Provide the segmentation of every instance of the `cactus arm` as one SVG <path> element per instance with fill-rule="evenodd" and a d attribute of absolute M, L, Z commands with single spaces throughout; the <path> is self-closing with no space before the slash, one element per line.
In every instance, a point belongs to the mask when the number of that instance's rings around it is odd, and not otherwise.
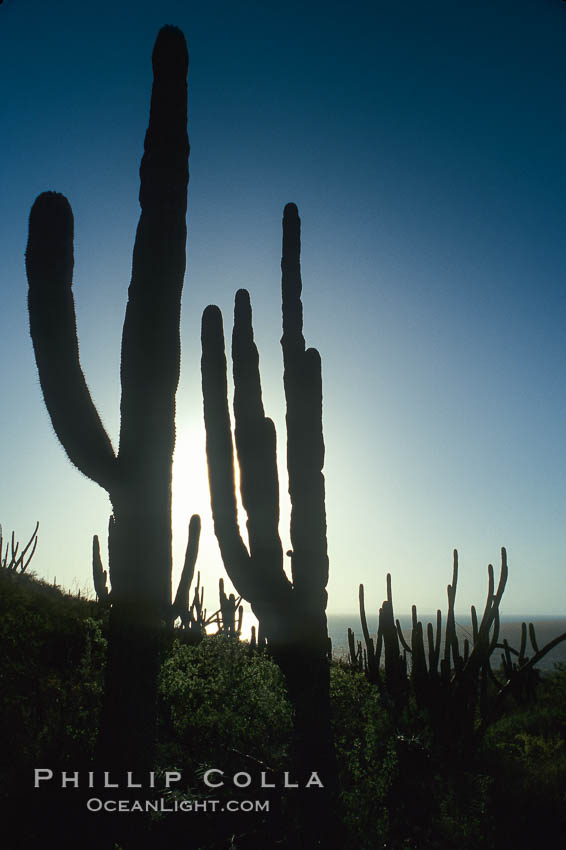
<path fill-rule="evenodd" d="M 10 543 L 6 543 L 6 548 L 4 553 L 3 546 L 3 541 L 2 528 L 0 523 L 0 568 L 6 569 L 15 572 L 19 569 L 20 573 L 24 574 L 36 551 L 38 539 L 37 537 L 39 526 L 39 520 L 27 543 L 19 553 L 20 544 L 15 539 L 15 532 L 12 531 Z M 31 546 L 31 551 L 26 559 L 25 558 Z M 7 559 L 10 553 L 10 560 Z"/>
<path fill-rule="evenodd" d="M 404 637 L 399 619 L 395 619 L 395 623 L 398 637 L 401 644 L 405 652 L 410 653 L 413 651 L 407 642 Z"/>
<path fill-rule="evenodd" d="M 380 666 L 381 656 L 383 644 L 383 635 L 382 631 L 378 625 L 378 629 L 375 646 L 376 648 L 375 650 L 376 668 L 379 672 Z"/>
<path fill-rule="evenodd" d="M 498 607 L 494 611 L 493 626 L 493 634 L 491 639 L 489 655 L 491 654 L 497 643 L 499 637 L 500 627 L 500 617 Z"/>
<path fill-rule="evenodd" d="M 541 661 L 544 656 L 562 642 L 566 640 L 566 632 L 549 641 L 542 649 L 536 651 L 532 658 L 525 661 L 519 669 L 521 673 L 532 668 Z"/>
<path fill-rule="evenodd" d="M 365 608 L 364 589 L 364 585 L 360 583 L 359 588 L 359 601 L 360 619 L 365 642 L 367 647 L 369 645 L 370 641 L 369 629 L 368 628 Z"/>
<path fill-rule="evenodd" d="M 195 514 L 191 518 L 189 523 L 188 540 L 183 567 L 174 602 L 172 608 L 172 618 L 181 617 L 188 611 L 190 605 L 190 588 L 194 575 L 195 567 L 198 555 L 201 527 L 201 521 L 200 516 Z"/>
<path fill-rule="evenodd" d="M 171 613 L 171 577 L 172 563 L 171 540 L 172 461 L 175 439 L 175 397 L 180 371 L 180 311 L 185 262 L 187 187 L 188 181 L 187 92 L 188 54 L 183 34 L 175 27 L 164 27 L 158 34 L 153 52 L 153 81 L 149 122 L 140 169 L 140 215 L 133 252 L 132 273 L 122 337 L 121 362 L 121 418 L 118 460 L 119 482 L 110 494 L 117 522 L 114 553 L 110 561 L 110 574 L 115 601 L 130 597 L 133 589 L 138 603 L 153 612 L 159 606 L 161 620 L 167 620 Z M 151 535 L 144 534 L 151 517 Z"/>
<path fill-rule="evenodd" d="M 535 653 L 538 653 L 539 649 L 538 648 L 535 629 L 534 625 L 531 621 L 529 624 L 529 635 L 532 647 Z"/>
<path fill-rule="evenodd" d="M 253 512 L 249 522 L 252 557 L 248 552 L 239 532 L 235 490 L 234 463 L 230 417 L 227 399 L 227 378 L 222 317 L 218 307 L 208 306 L 202 315 L 202 384 L 210 494 L 215 533 L 227 573 L 238 593 L 250 602 L 256 615 L 261 618 L 266 605 L 271 609 L 285 604 L 282 593 L 290 603 L 291 586 L 282 568 L 282 556 L 278 534 L 273 527 L 273 510 L 269 519 L 270 535 L 255 528 L 257 517 Z M 263 436 L 268 435 L 262 450 L 267 450 L 271 441 L 269 423 Z M 260 542 L 268 541 L 271 548 L 260 554 Z M 272 563 L 265 554 L 270 552 L 278 558 Z M 240 426 L 242 425 L 239 401 L 236 408 Z M 245 494 L 248 507 L 256 504 Z M 272 506 L 276 497 L 272 493 L 270 497 Z M 240 428 L 240 451 L 242 436 Z"/>
<path fill-rule="evenodd" d="M 432 623 L 428 622 L 427 625 L 427 637 L 429 673 L 432 678 L 437 674 L 437 669 L 435 663 L 434 638 L 434 629 Z"/>
<path fill-rule="evenodd" d="M 174 446 L 174 422 L 175 396 L 180 372 L 180 307 L 185 265 L 186 221 L 189 143 L 187 133 L 187 84 L 188 54 L 183 34 L 174 27 L 164 27 L 158 35 L 152 56 L 154 80 L 152 90 L 149 122 L 140 169 L 140 215 L 133 252 L 132 273 L 122 339 L 121 382 L 122 386 L 119 464 L 131 473 L 140 470 L 146 474 L 145 486 L 171 494 L 171 458 Z"/>
<path fill-rule="evenodd" d="M 104 603 L 108 601 L 109 597 L 109 590 L 107 586 L 107 571 L 104 570 L 101 558 L 100 549 L 100 545 L 98 536 L 94 534 L 93 539 L 92 558 L 93 578 L 93 582 L 96 594 L 99 602 Z"/>
<path fill-rule="evenodd" d="M 441 641 L 442 623 L 442 614 L 440 609 L 437 610 L 436 627 L 436 638 L 434 650 L 434 667 L 435 671 L 438 670 L 438 665 L 440 654 Z"/>
<path fill-rule="evenodd" d="M 480 626 L 480 632 L 481 630 L 481 626 L 485 621 L 489 613 L 491 606 L 493 602 L 494 590 L 494 572 L 492 564 L 488 564 L 488 592 L 484 612 Z M 478 637 L 480 634 L 478 632 Z"/>
<path fill-rule="evenodd" d="M 454 665 L 456 665 L 460 657 L 459 648 L 456 632 L 454 611 L 458 574 L 458 553 L 456 549 L 453 550 L 453 569 L 452 584 L 447 586 L 448 604 L 445 645 L 445 661 L 450 665 L 450 653 L 452 652 Z"/>
<path fill-rule="evenodd" d="M 399 695 L 402 685 L 402 678 L 400 668 L 400 658 L 399 643 L 397 631 L 395 624 L 393 610 L 391 603 L 387 599 L 383 603 L 379 613 L 379 630 L 382 637 L 385 659 L 385 673 L 388 693 L 395 699 Z"/>
<path fill-rule="evenodd" d="M 264 416 L 259 369 L 259 355 L 253 338 L 252 315 L 249 294 L 244 290 L 238 290 L 235 300 L 232 352 L 234 387 L 235 440 L 240 470 L 240 482 L 242 501 L 248 517 L 247 525 L 250 553 L 257 569 L 262 571 L 262 581 L 265 586 L 271 585 L 270 593 L 290 592 L 291 586 L 283 571 L 283 552 L 278 530 L 279 516 L 279 487 L 276 456 L 276 436 L 273 422 Z"/>
<path fill-rule="evenodd" d="M 249 568 L 249 555 L 238 528 L 231 426 L 227 397 L 226 359 L 225 355 L 222 317 L 219 309 L 213 305 L 205 309 L 202 319 L 202 354 L 201 365 L 203 401 L 209 481 L 214 528 L 225 567 L 232 582 L 240 594 L 247 599 L 253 598 L 254 587 Z"/>
<path fill-rule="evenodd" d="M 499 607 L 506 584 L 508 576 L 508 568 L 506 550 L 503 546 L 501 552 L 501 568 L 497 591 L 494 594 L 494 579 L 493 566 L 488 564 L 489 588 L 485 611 L 479 629 L 479 639 L 480 645 L 484 640 L 487 644 L 489 640 L 489 633 L 492 625 L 498 615 Z"/>
<path fill-rule="evenodd" d="M 472 604 L 471 609 L 472 633 L 473 639 L 474 646 L 478 639 L 478 623 L 476 607 Z"/>
<path fill-rule="evenodd" d="M 505 547 L 501 547 L 501 564 L 500 577 L 494 601 L 496 610 L 498 610 L 505 588 L 508 577 L 508 571 L 507 556 Z"/>
<path fill-rule="evenodd" d="M 501 686 L 488 712 L 484 716 L 480 727 L 478 731 L 478 738 L 484 733 L 492 718 L 498 716 L 501 705 L 504 699 L 511 689 L 514 681 L 514 677 L 509 677 L 503 685 L 495 679 L 495 683 Z M 539 663 L 546 654 L 562 642 L 566 640 L 566 633 L 563 633 L 552 640 L 541 649 L 536 652 L 534 656 L 524 663 L 516 672 L 523 674 L 532 669 Z"/>
<path fill-rule="evenodd" d="M 372 679 L 379 675 L 379 665 L 376 661 L 374 643 L 369 634 L 365 609 L 364 584 L 359 584 L 359 604 L 361 625 L 366 646 L 367 663 L 368 673 Z"/>
<path fill-rule="evenodd" d="M 326 604 L 326 586 L 328 579 L 328 556 L 327 551 L 324 477 L 322 471 L 324 460 L 324 446 L 322 430 L 322 385 L 320 355 L 314 348 L 306 350 L 302 327 L 303 312 L 301 298 L 302 286 L 300 268 L 300 221 L 295 204 L 286 204 L 283 217 L 282 292 L 283 334 L 281 339 L 284 365 L 284 383 L 287 406 L 287 461 L 291 507 L 292 572 L 294 586 L 302 598 Z"/>
<path fill-rule="evenodd" d="M 14 565 L 17 565 L 18 561 L 17 557 L 20 543 L 15 541 L 15 533 L 16 532 L 12 531 L 11 540 L 11 560 Z"/>
<path fill-rule="evenodd" d="M 22 574 L 25 572 L 35 553 L 38 541 L 37 535 L 39 527 L 39 521 L 37 521 L 35 528 L 27 543 L 20 553 L 16 562 L 15 561 L 14 569 L 19 568 Z M 26 560 L 26 556 L 30 548 L 31 546 L 31 551 Z M 1 544 L 0 546 L 0 552 L 1 550 Z"/>
<path fill-rule="evenodd" d="M 476 673 L 483 664 L 489 666 L 489 658 L 496 646 L 500 625 L 499 608 L 508 577 L 508 568 L 506 550 L 502 546 L 501 553 L 501 571 L 497 590 L 494 594 L 494 572 L 492 564 L 488 564 L 488 591 L 485 609 L 477 631 L 477 638 L 466 662 L 465 669 L 470 675 Z M 493 635 L 490 639 L 491 625 L 495 626 Z"/>
<path fill-rule="evenodd" d="M 109 490 L 114 479 L 116 466 L 114 451 L 93 403 L 80 365 L 74 302 L 72 291 L 73 255 L 73 215 L 68 201 L 63 195 L 47 191 L 37 198 L 30 213 L 26 265 L 29 286 L 28 297 L 30 328 L 43 396 L 55 431 L 69 458 L 82 473 Z"/>
<path fill-rule="evenodd" d="M 412 635 L 411 639 L 412 647 L 412 663 L 411 676 L 416 697 L 418 704 L 423 704 L 426 698 L 427 684 L 427 672 L 422 623 L 418 620 L 412 630 Z"/>
<path fill-rule="evenodd" d="M 357 657 L 355 645 L 355 638 L 354 633 L 351 628 L 348 628 L 347 634 L 348 638 L 348 642 L 350 661 L 350 666 L 357 669 Z"/>

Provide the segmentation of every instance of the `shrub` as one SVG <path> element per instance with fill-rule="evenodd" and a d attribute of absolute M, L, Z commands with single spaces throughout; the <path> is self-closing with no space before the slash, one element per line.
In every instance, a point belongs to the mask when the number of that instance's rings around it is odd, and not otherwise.
<path fill-rule="evenodd" d="M 0 788 L 1 794 L 8 794 L 21 783 L 21 776 L 28 777 L 30 769 L 42 762 L 59 769 L 88 763 L 92 756 L 97 732 L 102 691 L 106 644 L 95 603 L 69 596 L 54 587 L 33 579 L 31 575 L 0 571 L 0 680 L 1 686 L 0 721 L 3 731 L 2 759 L 9 770 L 3 772 L 5 784 Z"/>
<path fill-rule="evenodd" d="M 338 763 L 342 802 L 344 810 L 344 821 L 350 837 L 352 847 L 364 850 L 382 845 L 384 837 L 387 833 L 389 818 L 387 804 L 388 793 L 396 773 L 397 761 L 392 727 L 387 713 L 381 704 L 378 692 L 362 673 L 354 672 L 341 663 L 334 663 L 331 668 L 331 716 Z"/>
<path fill-rule="evenodd" d="M 165 746 L 162 754 L 169 763 L 173 760 L 177 766 L 194 771 L 206 765 L 226 770 L 246 770 L 250 772 L 261 770 L 260 762 L 277 771 L 283 767 L 290 739 L 292 715 L 279 669 L 266 655 L 250 652 L 248 645 L 232 637 L 219 634 L 205 637 L 197 646 L 174 642 L 171 652 L 162 667 L 159 686 L 161 701 L 162 741 Z"/>

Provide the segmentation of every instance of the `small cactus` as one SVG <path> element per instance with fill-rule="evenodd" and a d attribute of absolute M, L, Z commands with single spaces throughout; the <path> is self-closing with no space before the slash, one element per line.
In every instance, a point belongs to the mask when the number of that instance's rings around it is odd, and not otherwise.
<path fill-rule="evenodd" d="M 436 632 L 431 622 L 426 625 L 428 652 L 425 648 L 423 627 L 418 618 L 416 606 L 412 607 L 412 629 L 410 646 L 403 635 L 399 620 L 394 625 L 391 590 L 391 576 L 387 575 L 387 598 L 380 609 L 376 649 L 367 627 L 363 584 L 359 591 L 361 625 L 366 647 L 363 656 L 363 668 L 368 679 L 377 685 L 394 717 L 398 717 L 400 709 L 407 706 L 411 690 L 419 708 L 427 711 L 434 731 L 439 741 L 451 744 L 458 740 L 464 747 L 474 744 L 502 709 L 505 696 L 512 692 L 518 700 L 532 698 L 538 677 L 532 667 L 549 651 L 566 638 L 566 634 L 562 634 L 539 651 L 533 624 L 528 630 L 535 655 L 531 660 L 527 659 L 527 626 L 523 623 L 520 650 L 512 649 L 506 640 L 499 644 L 500 620 L 499 610 L 508 577 L 507 552 L 502 547 L 500 579 L 496 591 L 493 566 L 488 564 L 488 594 L 482 618 L 479 622 L 475 606 L 471 607 L 472 629 L 471 640 L 464 640 L 461 653 L 457 636 L 454 610 L 458 573 L 458 553 L 454 549 L 452 582 L 447 587 L 448 607 L 444 639 L 444 654 L 440 659 L 442 623 L 441 611 L 437 611 Z M 348 629 L 350 667 L 356 670 L 361 668 L 361 648 L 356 652 L 354 631 Z M 502 666 L 506 681 L 500 681 L 492 669 L 491 660 L 497 648 L 503 649 Z M 385 648 L 384 670 L 379 667 L 382 643 Z M 488 683 L 495 687 L 495 695 L 490 697 Z M 407 675 L 407 657 L 411 659 L 410 676 Z M 476 725 L 477 709 L 481 719 Z"/>
<path fill-rule="evenodd" d="M 14 531 L 12 531 L 10 543 L 6 542 L 4 550 L 4 543 L 1 524 L 0 527 L 0 568 L 6 569 L 12 572 L 17 572 L 24 573 L 29 565 L 35 553 L 38 541 L 38 536 L 39 522 L 37 522 L 34 530 L 25 546 L 20 551 L 20 544 L 16 541 Z"/>
<path fill-rule="evenodd" d="M 107 572 L 103 567 L 100 551 L 100 545 L 98 536 L 94 534 L 93 539 L 92 558 L 93 580 L 96 596 L 100 604 L 106 606 L 110 600 L 110 592 L 107 583 Z"/>

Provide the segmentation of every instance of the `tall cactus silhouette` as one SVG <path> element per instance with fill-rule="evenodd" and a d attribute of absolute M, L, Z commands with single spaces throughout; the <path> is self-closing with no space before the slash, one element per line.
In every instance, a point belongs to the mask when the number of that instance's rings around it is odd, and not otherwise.
<path fill-rule="evenodd" d="M 147 634 L 169 616 L 171 600 L 171 485 L 175 403 L 180 367 L 180 308 L 185 262 L 187 189 L 188 183 L 187 86 L 188 54 L 184 36 L 176 27 L 161 28 L 153 50 L 153 82 L 149 122 L 140 169 L 140 217 L 136 234 L 121 351 L 121 415 L 119 449 L 116 455 L 94 406 L 80 364 L 72 287 L 73 259 L 73 215 L 66 197 L 50 191 L 39 196 L 31 209 L 26 262 L 29 285 L 30 328 L 44 399 L 56 433 L 72 462 L 87 476 L 108 490 L 114 512 L 109 542 L 112 601 L 104 728 L 110 729 L 108 747 L 112 750 L 115 733 L 120 735 L 121 751 L 129 765 L 139 764 L 139 747 L 146 752 L 154 721 L 155 681 L 158 661 L 157 640 Z"/>
<path fill-rule="evenodd" d="M 279 533 L 279 487 L 276 458 L 276 437 L 273 422 L 265 416 L 262 401 L 258 352 L 254 342 L 249 294 L 243 289 L 236 294 L 232 343 L 235 433 L 242 501 L 247 514 L 249 552 L 238 530 L 231 426 L 227 398 L 226 362 L 221 312 L 214 306 L 206 307 L 202 323 L 202 380 L 212 512 L 215 531 L 226 570 L 238 593 L 250 602 L 270 651 L 283 670 L 296 711 L 297 756 L 306 770 L 327 769 L 332 760 L 329 731 L 329 696 L 328 639 L 326 615 L 328 564 L 323 474 L 322 391 L 320 355 L 314 348 L 306 349 L 302 326 L 300 255 L 300 221 L 295 203 L 286 205 L 283 218 L 282 284 L 284 384 L 287 408 L 287 462 L 291 503 L 291 582 L 283 569 L 283 551 Z"/>

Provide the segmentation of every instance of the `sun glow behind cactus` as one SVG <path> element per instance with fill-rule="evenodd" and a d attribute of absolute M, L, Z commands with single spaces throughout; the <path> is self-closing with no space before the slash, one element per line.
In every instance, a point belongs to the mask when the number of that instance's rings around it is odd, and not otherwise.
<path fill-rule="evenodd" d="M 193 514 L 199 514 L 201 518 L 202 528 L 193 584 L 194 589 L 197 571 L 201 573 L 201 584 L 205 589 L 205 604 L 209 612 L 216 609 L 218 601 L 218 579 L 223 575 L 221 560 L 212 526 L 210 511 L 210 499 L 206 463 L 204 425 L 193 418 L 177 428 L 176 444 L 173 462 L 173 501 L 172 518 L 173 540 L 173 596 L 181 574 L 187 542 L 188 526 L 190 518 Z"/>
<path fill-rule="evenodd" d="M 452 548 L 458 547 L 462 560 L 461 609 L 483 596 L 487 562 L 506 544 L 511 567 L 504 612 L 558 613 L 563 610 L 565 421 L 564 364 L 564 180 L 565 112 L 557 110 L 565 85 L 566 4 L 502 0 L 497 4 L 363 3 L 348 17 L 338 3 L 298 5 L 291 15 L 270 4 L 195 6 L 127 0 L 119 8 L 87 21 L 84 5 L 3 4 L 0 46 L 6 174 L 0 205 L 3 233 L 1 392 L 5 400 L 1 422 L 3 486 L 0 520 L 23 536 L 40 519 L 40 539 L 34 569 L 66 586 L 90 581 L 90 542 L 94 533 L 104 537 L 110 508 L 106 495 L 72 469 L 52 432 L 38 385 L 27 327 L 22 254 L 30 205 L 39 191 L 54 188 L 68 195 L 76 213 L 76 295 L 82 363 L 109 433 L 118 434 L 120 333 L 137 215 L 138 170 L 151 75 L 147 60 L 158 27 L 170 19 L 186 31 L 191 51 L 189 121 L 191 140 L 187 272 L 183 297 L 181 385 L 178 394 L 174 519 L 174 583 L 181 569 L 190 514 L 198 511 L 204 520 L 199 561 L 208 598 L 215 604 L 222 567 L 210 520 L 201 416 L 199 323 L 203 308 L 218 303 L 229 335 L 235 289 L 244 286 L 251 294 L 267 415 L 276 417 L 282 499 L 286 492 L 280 346 L 280 220 L 282 204 L 296 199 L 303 222 L 303 278 L 307 338 L 321 352 L 323 372 L 326 499 L 330 556 L 329 611 L 356 611 L 358 582 L 366 584 L 368 610 L 382 603 L 385 572 L 393 572 L 398 610 L 433 610 L 443 601 Z"/>
<path fill-rule="evenodd" d="M 197 513 L 201 516 L 202 528 L 198 556 L 192 590 L 196 582 L 196 573 L 200 572 L 205 594 L 204 601 L 209 615 L 218 608 L 218 580 L 223 577 L 227 594 L 232 593 L 233 589 L 224 569 L 213 527 L 210 504 L 210 497 L 206 461 L 204 424 L 198 419 L 189 419 L 178 429 L 173 464 L 173 502 L 172 517 L 173 539 L 173 596 L 180 577 L 187 543 L 188 525 L 191 514 Z M 278 469 L 280 484 L 280 530 L 284 553 L 289 548 L 288 535 L 290 507 L 286 486 L 285 458 L 280 455 L 278 459 Z M 243 540 L 247 543 L 246 514 L 241 501 L 239 486 L 239 469 L 236 464 L 235 475 L 238 509 L 238 523 Z M 252 625 L 258 625 L 248 603 L 244 601 L 242 636 L 249 640 Z M 289 576 L 289 558 L 284 554 L 284 566 Z"/>

